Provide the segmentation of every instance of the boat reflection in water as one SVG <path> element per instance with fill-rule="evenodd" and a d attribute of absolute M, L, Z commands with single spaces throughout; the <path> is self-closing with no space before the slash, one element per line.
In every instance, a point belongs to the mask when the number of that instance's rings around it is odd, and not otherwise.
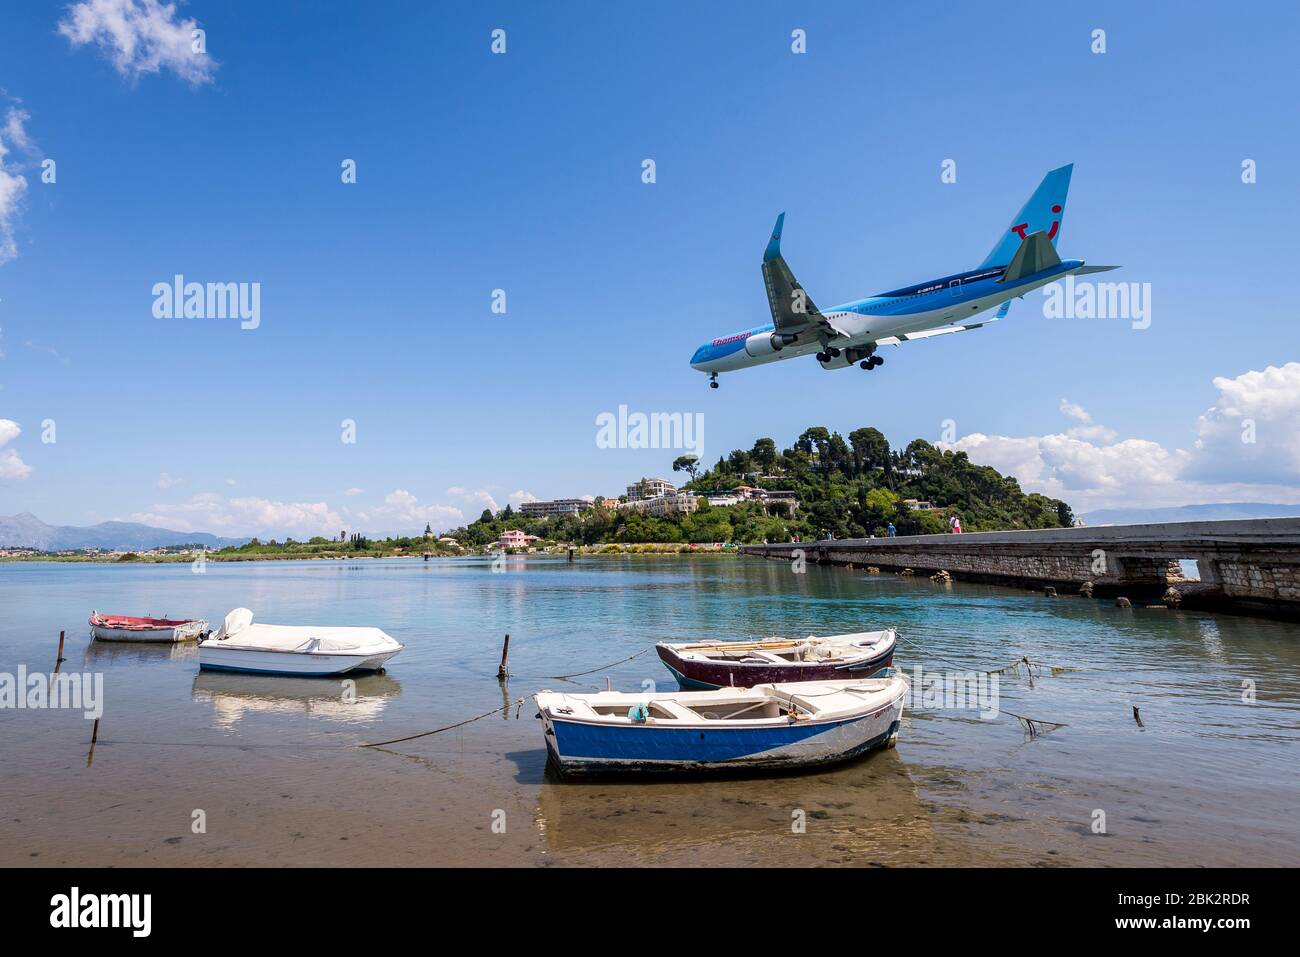
<path fill-rule="evenodd" d="M 898 750 L 880 750 L 865 760 L 818 772 L 779 776 L 707 779 L 596 780 L 579 784 L 561 780 L 548 769 L 540 786 L 534 825 L 552 853 L 577 854 L 592 862 L 634 860 L 643 865 L 698 865 L 706 859 L 733 864 L 745 864 L 751 852 L 766 864 L 912 864 L 935 858 L 936 839 L 932 817 Z"/>
<path fill-rule="evenodd" d="M 197 660 L 198 654 L 197 644 L 189 641 L 175 642 L 120 642 L 90 641 L 87 645 L 83 660 L 88 666 L 92 661 L 99 667 L 159 663 L 170 661 Z"/>
<path fill-rule="evenodd" d="M 215 672 L 201 672 L 193 678 L 192 692 L 194 700 L 211 702 L 217 726 L 230 730 L 244 717 L 251 714 L 303 715 L 339 722 L 371 722 L 379 717 L 389 700 L 400 693 L 401 684 L 387 674 L 371 674 L 350 678 L 306 678 Z"/>

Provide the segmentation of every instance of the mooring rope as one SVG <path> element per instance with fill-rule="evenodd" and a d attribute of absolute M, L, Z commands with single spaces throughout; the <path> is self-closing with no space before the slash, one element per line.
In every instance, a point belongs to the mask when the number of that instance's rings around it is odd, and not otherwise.
<path fill-rule="evenodd" d="M 1049 731 L 1069 725 L 1064 723 L 1054 722 L 1028 717 L 1000 707 L 998 713 L 1014 717 L 1023 725 L 1032 737 L 1038 736 L 1040 727 Z M 969 670 L 959 664 L 925 649 L 896 632 L 895 637 L 924 653 L 959 670 Z M 982 671 L 982 673 L 992 675 L 1018 668 L 1021 663 L 1026 664 L 1032 679 L 1032 666 L 1027 656 L 1003 668 Z M 1054 675 L 1079 669 L 1048 665 Z"/>
<path fill-rule="evenodd" d="M 639 652 L 624 659 L 586 671 L 572 674 L 564 675 L 518 676 L 538 680 L 545 679 L 560 680 L 565 680 L 584 676 L 608 669 L 635 659 L 653 649 L 647 648 Z"/>
<path fill-rule="evenodd" d="M 425 737 L 460 727 L 481 719 L 503 712 L 507 712 L 514 707 L 521 706 L 526 699 L 521 697 L 501 707 L 485 713 L 456 723 L 435 729 L 407 736 L 375 743 L 364 743 L 356 746 L 362 748 L 375 748 Z"/>

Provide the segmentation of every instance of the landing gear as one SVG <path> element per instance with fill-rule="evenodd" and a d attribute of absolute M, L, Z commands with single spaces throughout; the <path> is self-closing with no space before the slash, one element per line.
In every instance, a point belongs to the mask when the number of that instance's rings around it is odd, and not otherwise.
<path fill-rule="evenodd" d="M 841 354 L 841 349 L 830 346 L 827 342 L 823 340 L 822 345 L 822 351 L 816 354 L 816 358 L 820 363 L 825 364 L 829 363 L 833 359 L 838 358 Z"/>
<path fill-rule="evenodd" d="M 717 373 L 711 373 L 710 376 L 710 383 L 709 381 L 710 388 L 715 389 L 719 388 L 719 383 L 717 380 Z"/>
<path fill-rule="evenodd" d="M 880 365 L 884 364 L 883 357 L 873 355 L 861 361 L 858 366 L 862 369 L 869 371 Z"/>

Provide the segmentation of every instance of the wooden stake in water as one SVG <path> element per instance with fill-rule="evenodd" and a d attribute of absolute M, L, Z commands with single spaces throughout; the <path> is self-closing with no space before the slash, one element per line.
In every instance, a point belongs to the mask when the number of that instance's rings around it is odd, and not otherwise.
<path fill-rule="evenodd" d="M 59 637 L 59 644 L 54 673 L 58 675 L 62 663 L 66 660 L 63 655 L 65 636 L 65 632 L 61 630 Z"/>
<path fill-rule="evenodd" d="M 90 767 L 93 761 L 93 756 L 97 739 L 100 721 L 100 718 L 96 718 L 94 722 L 91 741 L 87 759 L 87 767 Z"/>
<path fill-rule="evenodd" d="M 501 661 L 497 676 L 499 680 L 503 681 L 509 676 L 508 667 L 509 642 L 510 638 L 508 632 L 505 636 Z"/>
<path fill-rule="evenodd" d="M 1133 704 L 1132 708 L 1135 721 L 1139 727 L 1144 727 L 1143 723 L 1140 717 L 1139 707 Z"/>

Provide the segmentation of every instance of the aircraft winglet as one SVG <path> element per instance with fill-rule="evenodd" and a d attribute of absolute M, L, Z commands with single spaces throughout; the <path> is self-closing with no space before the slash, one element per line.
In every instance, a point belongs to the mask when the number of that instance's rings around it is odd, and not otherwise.
<path fill-rule="evenodd" d="M 778 215 L 770 240 L 765 251 L 763 259 L 764 263 L 771 262 L 780 257 L 780 242 L 784 218 L 784 212 Z"/>
<path fill-rule="evenodd" d="M 1090 266 L 1086 265 L 1075 270 L 1075 275 L 1081 275 L 1104 272 L 1120 268 L 1122 267 L 1118 265 L 1098 265 Z"/>

